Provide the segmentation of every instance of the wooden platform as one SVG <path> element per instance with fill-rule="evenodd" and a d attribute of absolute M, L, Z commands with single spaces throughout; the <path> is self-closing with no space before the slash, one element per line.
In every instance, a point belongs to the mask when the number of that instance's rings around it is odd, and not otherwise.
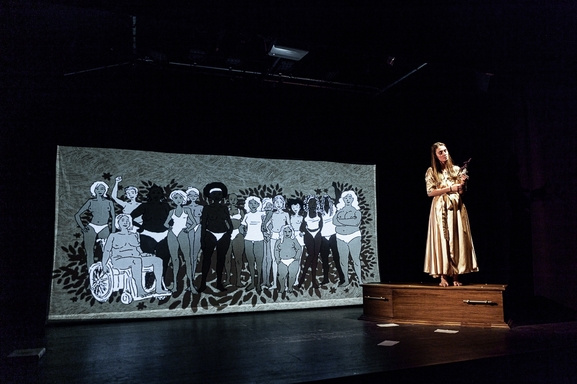
<path fill-rule="evenodd" d="M 371 283 L 363 285 L 363 314 L 359 319 L 378 322 L 404 323 L 455 326 L 491 327 L 508 328 L 504 307 L 504 295 L 507 285 L 468 285 L 457 287 L 441 287 L 437 285 L 419 284 L 393 284 Z"/>

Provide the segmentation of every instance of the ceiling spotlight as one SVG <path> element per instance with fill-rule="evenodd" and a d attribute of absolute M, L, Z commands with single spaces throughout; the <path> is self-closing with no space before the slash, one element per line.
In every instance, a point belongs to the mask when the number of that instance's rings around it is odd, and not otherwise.
<path fill-rule="evenodd" d="M 298 45 L 293 42 L 290 43 L 286 41 L 277 40 L 273 44 L 268 53 L 268 55 L 273 57 L 298 61 L 308 54 L 309 51 Z"/>

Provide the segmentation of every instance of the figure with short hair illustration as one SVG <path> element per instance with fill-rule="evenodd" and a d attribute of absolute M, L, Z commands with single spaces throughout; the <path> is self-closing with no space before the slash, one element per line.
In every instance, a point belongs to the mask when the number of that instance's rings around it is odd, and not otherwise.
<path fill-rule="evenodd" d="M 259 274 L 262 272 L 261 287 L 269 289 L 270 285 L 270 280 L 273 261 L 273 254 L 271 250 L 271 231 L 266 224 L 272 216 L 273 212 L 273 207 L 272 198 L 266 196 L 262 201 L 261 209 L 264 214 L 262 220 L 262 227 L 261 231 L 263 232 L 264 242 L 262 270 Z"/>
<path fill-rule="evenodd" d="M 108 273 L 109 264 L 113 267 L 122 270 L 129 269 L 136 284 L 136 298 L 143 298 L 147 296 L 143 280 L 143 268 L 151 267 L 155 278 L 155 293 L 161 295 L 171 293 L 164 288 L 162 260 L 154 255 L 143 253 L 140 247 L 139 234 L 133 231 L 132 219 L 130 215 L 124 214 L 120 214 L 116 217 L 115 224 L 117 231 L 110 234 L 104 248 L 102 264 L 102 273 Z"/>
<path fill-rule="evenodd" d="M 299 269 L 302 253 L 302 248 L 295 236 L 294 228 L 289 224 L 282 226 L 278 239 L 275 242 L 274 252 L 275 258 L 275 262 L 278 267 L 278 271 L 279 293 L 284 293 L 285 291 L 292 293 L 297 273 Z"/>
<path fill-rule="evenodd" d="M 250 290 L 256 288 L 257 292 L 260 291 L 259 279 L 262 281 L 262 268 L 264 253 L 264 237 L 262 225 L 264 216 L 261 210 L 261 201 L 259 197 L 254 196 L 250 196 L 245 199 L 245 209 L 246 213 L 242 222 L 241 231 L 244 235 L 245 241 L 245 254 L 247 258 L 249 271 L 251 280 L 245 289 Z"/>
<path fill-rule="evenodd" d="M 338 250 L 340 257 L 341 268 L 344 274 L 345 280 L 341 285 L 348 285 L 350 282 L 348 272 L 348 266 L 349 254 L 353 262 L 353 268 L 359 284 L 362 284 L 362 272 L 360 259 L 361 249 L 361 235 L 360 226 L 362 217 L 356 193 L 353 191 L 345 191 L 342 194 L 337 205 L 337 211 L 333 219 L 333 222 L 335 226 Z"/>
<path fill-rule="evenodd" d="M 112 200 L 107 197 L 108 185 L 102 181 L 95 181 L 89 189 L 93 197 L 85 202 L 85 204 L 79 209 L 75 215 L 75 221 L 80 228 L 83 234 L 84 247 L 86 252 L 86 259 L 88 269 L 94 262 L 95 245 L 97 241 L 104 242 L 110 233 L 114 231 L 115 212 Z M 91 215 L 89 223 L 85 225 L 82 220 L 82 215 L 86 212 Z M 112 223 L 112 228 L 110 228 L 109 223 Z"/>
<path fill-rule="evenodd" d="M 193 223 L 191 218 L 193 214 L 189 207 L 183 205 L 187 200 L 187 196 L 185 192 L 180 190 L 173 190 L 169 197 L 176 206 L 168 214 L 164 225 L 168 230 L 167 240 L 172 263 L 173 277 L 172 283 L 170 284 L 169 289 L 177 289 L 177 278 L 180 266 L 179 249 L 185 258 L 188 258 L 190 254 L 190 243 L 188 233 L 193 228 Z M 188 278 L 188 288 L 192 290 L 193 282 Z"/>
<path fill-rule="evenodd" d="M 221 292 L 227 291 L 222 282 L 222 280 L 225 258 L 230 244 L 233 225 L 228 211 L 228 207 L 223 203 L 228 194 L 227 186 L 220 182 L 214 182 L 206 185 L 202 192 L 207 201 L 203 208 L 201 219 L 201 246 L 203 255 L 202 266 L 202 275 L 201 284 L 198 291 L 202 292 L 207 288 L 206 281 L 211 267 L 212 255 L 216 249 L 216 274 L 217 278 L 216 287 Z"/>
<path fill-rule="evenodd" d="M 203 209 L 203 205 L 199 204 L 200 193 L 198 189 L 193 187 L 189 187 L 186 192 L 188 202 L 186 206 L 191 210 L 192 216 L 188 218 L 192 221 L 192 226 L 188 233 L 190 248 L 190 253 L 188 257 L 185 257 L 187 276 L 191 283 L 190 287 L 186 289 L 190 291 L 194 294 L 198 293 L 194 283 L 196 275 L 196 270 L 200 255 L 201 247 L 201 218 Z"/>
<path fill-rule="evenodd" d="M 119 184 L 122 180 L 122 176 L 117 176 L 115 179 L 115 183 L 112 189 L 111 197 L 116 203 L 122 207 L 122 212 L 126 214 L 130 214 L 133 210 L 141 204 L 137 199 L 139 193 L 139 189 L 134 186 L 128 186 L 124 188 L 124 195 L 128 201 L 122 199 L 118 197 L 119 188 Z M 135 221 L 140 222 L 143 220 L 140 218 L 136 218 Z"/>
<path fill-rule="evenodd" d="M 300 245 L 302 250 L 304 247 L 304 233 L 300 231 L 300 227 L 302 222 L 304 218 L 304 212 L 303 210 L 304 204 L 302 200 L 298 198 L 291 198 L 287 200 L 287 204 L 289 208 L 290 223 L 294 230 L 295 237 Z M 298 279 L 300 274 L 300 261 L 299 264 L 299 268 L 297 271 L 295 283 Z"/>
<path fill-rule="evenodd" d="M 225 261 L 225 277 L 224 284 L 234 284 L 238 287 L 242 287 L 241 276 L 243 265 L 244 241 L 244 236 L 239 230 L 240 227 L 245 214 L 244 210 L 238 206 L 238 196 L 232 192 L 228 198 L 228 205 L 229 213 L 233 226 L 233 230 L 231 234 L 231 243 Z M 235 270 L 233 274 L 232 268 L 233 264 Z"/>
<path fill-rule="evenodd" d="M 310 268 L 311 271 L 311 280 L 313 288 L 318 288 L 318 284 L 316 278 L 316 274 L 321 242 L 321 232 L 323 225 L 322 214 L 322 210 L 317 196 L 309 195 L 304 200 L 306 214 L 301 225 L 300 231 L 304 233 L 304 240 L 306 251 L 305 265 L 304 266 L 300 273 L 299 280 L 299 286 L 302 286 L 307 273 Z"/>
<path fill-rule="evenodd" d="M 329 284 L 329 278 L 330 267 L 329 262 L 329 254 L 332 254 L 334 264 L 338 274 L 340 283 L 344 283 L 345 280 L 344 273 L 341 268 L 337 242 L 336 233 L 336 228 L 333 222 L 334 215 L 336 214 L 336 209 L 333 198 L 328 193 L 328 191 L 324 191 L 320 197 L 320 201 L 322 212 L 323 223 L 320 253 L 323 270 L 323 279 L 321 284 Z"/>
<path fill-rule="evenodd" d="M 289 214 L 285 211 L 286 201 L 282 195 L 276 195 L 272 200 L 272 214 L 267 215 L 264 225 L 270 235 L 271 256 L 274 256 L 274 251 L 276 242 L 280 237 L 282 228 L 285 226 L 290 224 L 290 219 Z M 277 286 L 278 263 L 274 262 L 272 264 L 272 283 L 270 287 L 275 290 Z M 263 269 L 269 270 L 267 265 L 263 262 Z M 268 288 L 268 278 L 265 283 Z M 266 272 L 262 275 L 267 278 Z"/>
<path fill-rule="evenodd" d="M 164 224 L 171 209 L 170 205 L 166 202 L 163 188 L 155 184 L 149 189 L 146 201 L 141 204 L 132 211 L 130 215 L 133 219 L 133 224 L 137 227 L 137 231 L 140 235 L 140 241 L 141 247 L 144 253 L 154 254 L 163 260 L 163 270 L 166 274 L 169 268 L 170 256 L 168 249 L 167 239 L 168 231 Z M 142 216 L 142 223 L 134 220 Z"/>

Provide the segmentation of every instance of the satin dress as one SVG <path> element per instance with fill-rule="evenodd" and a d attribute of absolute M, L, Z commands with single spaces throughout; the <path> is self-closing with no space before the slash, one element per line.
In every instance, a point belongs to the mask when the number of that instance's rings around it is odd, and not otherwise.
<path fill-rule="evenodd" d="M 433 197 L 430 211 L 424 268 L 424 272 L 436 277 L 443 275 L 452 276 L 478 271 L 477 262 L 466 208 L 459 193 L 453 192 Z M 433 171 L 431 167 L 427 171 L 425 177 L 427 192 L 437 189 L 446 188 L 456 183 L 444 169 L 439 186 L 433 176 Z M 459 172 L 459 167 L 455 166 L 455 172 Z"/>

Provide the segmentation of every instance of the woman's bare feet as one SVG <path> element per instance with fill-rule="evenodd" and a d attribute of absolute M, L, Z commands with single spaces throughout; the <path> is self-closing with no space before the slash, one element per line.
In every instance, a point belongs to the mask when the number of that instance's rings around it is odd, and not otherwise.
<path fill-rule="evenodd" d="M 453 278 L 453 285 L 456 286 L 461 286 L 463 285 L 459 280 L 458 282 L 458 278 L 456 274 Z"/>
<path fill-rule="evenodd" d="M 444 287 L 448 287 L 449 285 L 448 281 L 447 281 L 445 276 L 441 276 L 440 278 L 441 280 L 439 284 L 439 286 Z"/>

